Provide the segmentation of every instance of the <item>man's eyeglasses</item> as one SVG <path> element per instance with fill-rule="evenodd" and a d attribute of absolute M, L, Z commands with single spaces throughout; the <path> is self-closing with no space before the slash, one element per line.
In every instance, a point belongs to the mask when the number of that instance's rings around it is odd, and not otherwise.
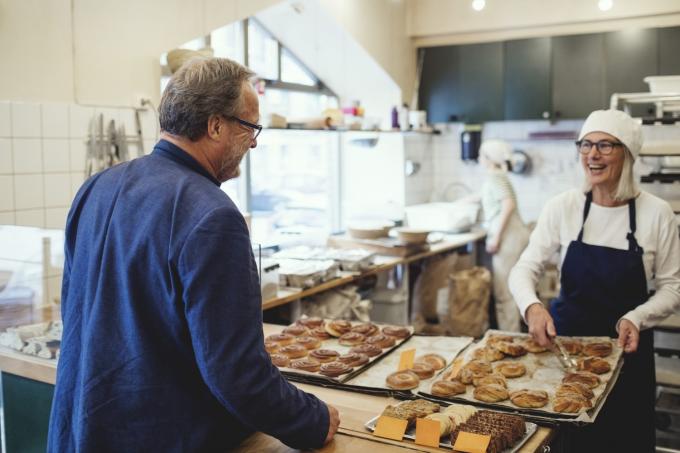
<path fill-rule="evenodd" d="M 611 154 L 614 148 L 618 146 L 623 146 L 623 143 L 619 142 L 612 142 L 607 140 L 603 140 L 596 142 L 592 142 L 588 140 L 580 140 L 575 142 L 576 146 L 578 150 L 581 154 L 588 154 L 591 150 L 594 145 L 597 149 L 602 155 L 607 155 Z"/>
<path fill-rule="evenodd" d="M 263 128 L 263 126 L 246 121 L 234 116 L 227 116 L 229 117 L 224 117 L 226 118 L 237 122 L 244 126 L 245 126 L 253 130 L 254 132 L 253 140 L 257 139 Z"/>

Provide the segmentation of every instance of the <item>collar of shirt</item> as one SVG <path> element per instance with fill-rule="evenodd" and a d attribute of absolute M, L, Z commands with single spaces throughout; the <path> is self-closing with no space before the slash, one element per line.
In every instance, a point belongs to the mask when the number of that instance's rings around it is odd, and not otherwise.
<path fill-rule="evenodd" d="M 161 139 L 154 147 L 153 153 L 169 159 L 198 173 L 207 178 L 216 185 L 220 187 L 221 183 L 215 178 L 195 159 L 185 151 L 179 147 L 168 141 Z"/>

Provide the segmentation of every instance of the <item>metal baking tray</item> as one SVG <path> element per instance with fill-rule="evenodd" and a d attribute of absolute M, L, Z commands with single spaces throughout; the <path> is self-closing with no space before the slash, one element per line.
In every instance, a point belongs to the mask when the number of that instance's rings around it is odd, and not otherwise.
<path fill-rule="evenodd" d="M 523 438 L 522 438 L 510 449 L 506 449 L 501 453 L 513 453 L 518 452 L 525 443 L 531 438 L 538 428 L 537 424 L 530 422 L 525 422 L 526 426 L 526 432 Z M 381 415 L 378 415 L 366 422 L 364 426 L 373 433 L 378 419 Z M 415 426 L 409 427 L 403 437 L 410 440 L 415 440 Z M 449 438 L 445 440 L 440 439 L 440 446 L 449 450 L 453 448 Z"/>

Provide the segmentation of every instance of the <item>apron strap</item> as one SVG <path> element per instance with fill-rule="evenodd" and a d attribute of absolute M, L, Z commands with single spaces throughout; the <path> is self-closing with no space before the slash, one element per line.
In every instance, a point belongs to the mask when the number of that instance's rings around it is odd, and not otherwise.
<path fill-rule="evenodd" d="M 592 201 L 592 191 L 586 194 L 586 201 L 584 206 L 583 219 L 582 225 L 578 235 L 577 241 L 580 243 L 582 240 L 584 229 L 585 222 L 588 216 L 590 208 Z"/>
<path fill-rule="evenodd" d="M 642 254 L 643 250 L 639 245 L 635 237 L 636 227 L 636 217 L 635 198 L 628 201 L 629 211 L 629 221 L 630 231 L 627 235 L 627 239 L 629 243 L 629 251 L 633 251 Z"/>

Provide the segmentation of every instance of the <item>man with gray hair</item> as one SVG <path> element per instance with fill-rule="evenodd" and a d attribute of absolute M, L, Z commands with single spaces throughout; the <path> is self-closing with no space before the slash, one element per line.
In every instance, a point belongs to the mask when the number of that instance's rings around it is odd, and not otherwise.
<path fill-rule="evenodd" d="M 246 223 L 233 202 L 220 189 L 220 183 L 239 175 L 239 163 L 250 148 L 254 148 L 260 131 L 258 98 L 249 82 L 254 73 L 229 59 L 196 59 L 184 65 L 170 80 L 159 105 L 162 136 L 151 155 L 113 167 L 90 178 L 79 191 L 68 214 L 62 294 L 63 337 L 48 437 L 48 452 L 222 451 L 235 446 L 254 431 L 266 432 L 294 448 L 318 448 L 333 438 L 339 424 L 338 411 L 286 382 L 264 349 L 260 287 Z"/>

